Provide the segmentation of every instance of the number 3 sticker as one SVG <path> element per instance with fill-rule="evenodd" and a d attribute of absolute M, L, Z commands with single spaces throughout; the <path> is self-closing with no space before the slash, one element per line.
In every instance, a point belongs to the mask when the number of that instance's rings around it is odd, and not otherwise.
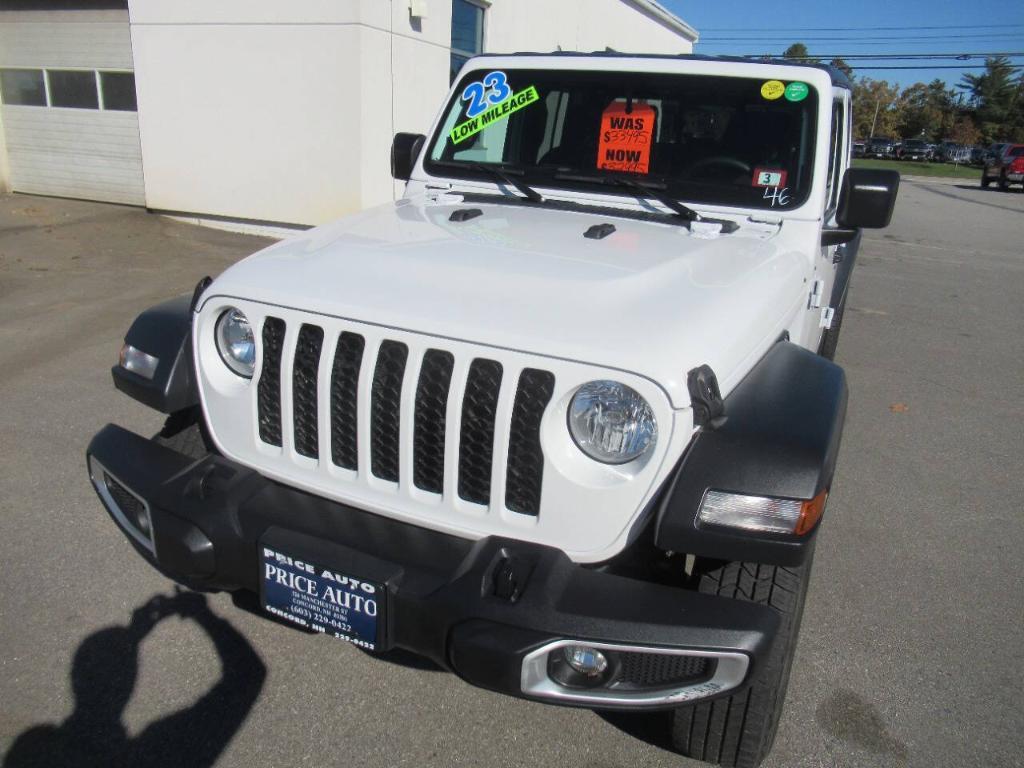
<path fill-rule="evenodd" d="M 471 83 L 466 86 L 461 95 L 461 100 L 470 102 L 465 115 L 472 119 L 490 107 L 501 103 L 511 95 L 511 90 L 507 83 L 506 74 L 501 71 L 493 71 L 485 76 L 481 81 Z"/>

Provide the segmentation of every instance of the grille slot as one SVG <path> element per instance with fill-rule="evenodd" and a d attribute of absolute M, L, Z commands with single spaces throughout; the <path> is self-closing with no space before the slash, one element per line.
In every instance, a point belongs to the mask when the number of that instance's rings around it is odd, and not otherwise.
<path fill-rule="evenodd" d="M 414 425 L 414 458 L 413 475 L 415 486 L 434 493 L 443 493 L 444 460 L 447 408 L 449 391 L 454 364 L 454 356 L 448 352 L 430 348 L 424 355 L 416 391 Z"/>
<path fill-rule="evenodd" d="M 371 470 L 375 476 L 397 483 L 399 477 L 400 417 L 401 392 L 408 352 L 408 348 L 404 343 L 388 340 L 381 343 L 374 372 L 371 394 Z"/>
<path fill-rule="evenodd" d="M 324 330 L 316 325 L 302 324 L 297 339 L 293 369 L 293 417 L 295 449 L 299 454 L 312 458 L 318 458 L 318 373 Z"/>
<path fill-rule="evenodd" d="M 524 514 L 535 515 L 539 513 L 543 475 L 544 458 L 540 440 L 540 430 L 541 418 L 553 394 L 555 379 L 551 372 L 528 368 L 521 372 L 514 402 L 509 441 L 506 484 L 506 506 L 511 510 Z"/>
<path fill-rule="evenodd" d="M 473 360 L 469 370 L 462 407 L 462 420 L 460 436 L 458 488 L 459 496 L 467 501 L 487 505 L 490 500 L 491 477 L 496 410 L 503 372 L 502 364 L 493 360 L 478 358 Z"/>
<path fill-rule="evenodd" d="M 697 681 L 708 676 L 713 670 L 714 662 L 704 657 L 668 654 L 628 652 L 619 655 L 619 674 L 616 686 L 643 688 L 670 686 Z"/>
<path fill-rule="evenodd" d="M 260 377 L 257 387 L 258 427 L 260 438 L 266 443 L 277 446 L 282 446 L 280 367 L 286 326 L 282 319 L 268 316 L 264 322 L 262 333 L 263 359 Z"/>
<path fill-rule="evenodd" d="M 339 337 L 333 362 L 330 393 L 331 401 L 331 450 L 333 464 L 355 471 L 358 467 L 358 385 L 365 343 L 364 336 L 344 331 Z"/>

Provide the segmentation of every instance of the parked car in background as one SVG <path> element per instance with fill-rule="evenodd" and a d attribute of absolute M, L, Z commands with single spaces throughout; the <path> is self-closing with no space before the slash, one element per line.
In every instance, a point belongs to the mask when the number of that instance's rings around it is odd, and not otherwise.
<path fill-rule="evenodd" d="M 1001 153 L 987 159 L 982 170 L 981 186 L 986 189 L 992 181 L 996 181 L 1001 191 L 1008 191 L 1011 184 L 1024 184 L 1024 144 L 1006 144 Z"/>
<path fill-rule="evenodd" d="M 852 149 L 853 157 L 857 158 L 861 158 L 865 156 L 866 148 L 866 142 L 863 140 L 856 140 L 853 142 Z"/>
<path fill-rule="evenodd" d="M 978 145 L 970 148 L 970 156 L 969 161 L 971 165 L 976 165 L 983 166 L 987 155 L 987 149 L 982 146 Z"/>
<path fill-rule="evenodd" d="M 911 139 L 903 141 L 896 151 L 896 156 L 902 160 L 913 160 L 926 161 L 932 159 L 932 152 L 927 143 L 922 140 Z"/>
<path fill-rule="evenodd" d="M 886 159 L 893 159 L 895 150 L 895 143 L 892 138 L 884 137 L 871 137 L 866 144 L 865 155 L 867 157 Z"/>
<path fill-rule="evenodd" d="M 986 151 L 985 156 L 983 160 L 983 164 L 988 162 L 1002 155 L 1003 151 L 1012 144 L 1006 142 L 999 143 L 990 144 Z"/>

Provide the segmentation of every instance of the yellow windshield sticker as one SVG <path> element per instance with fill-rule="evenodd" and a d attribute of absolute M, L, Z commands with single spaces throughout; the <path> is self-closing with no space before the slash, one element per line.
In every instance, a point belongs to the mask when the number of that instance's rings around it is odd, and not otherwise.
<path fill-rule="evenodd" d="M 786 89 L 784 84 L 780 81 L 776 80 L 771 80 L 764 83 L 761 87 L 761 94 L 764 99 L 769 100 L 774 100 L 778 99 L 784 95 Z"/>
<path fill-rule="evenodd" d="M 498 103 L 479 114 L 455 126 L 450 132 L 450 139 L 453 144 L 457 144 L 481 131 L 491 124 L 506 119 L 514 112 L 538 101 L 539 96 L 534 86 L 529 86 Z"/>

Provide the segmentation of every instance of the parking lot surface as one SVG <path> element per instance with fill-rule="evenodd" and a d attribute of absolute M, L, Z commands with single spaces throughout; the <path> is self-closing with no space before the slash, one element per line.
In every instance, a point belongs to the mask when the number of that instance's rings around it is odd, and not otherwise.
<path fill-rule="evenodd" d="M 229 597 L 151 599 L 173 594 L 171 585 L 137 556 L 103 511 L 86 478 L 83 450 L 93 433 L 110 420 L 148 435 L 161 427 L 159 416 L 114 391 L 109 374 L 125 330 L 138 311 L 215 273 L 268 241 L 172 222 L 137 209 L 23 196 L 0 197 L 0 594 L 0 750 L 6 766 L 87 764 L 87 755 L 116 749 L 139 765 L 296 766 L 547 766 L 603 768 L 695 765 L 631 734 L 634 722 L 516 700 L 474 689 L 412 657 L 377 660 L 339 641 L 304 635 L 232 608 Z M 1024 766 L 1024 581 L 1020 569 L 1024 546 L 1024 301 L 1024 195 L 962 185 L 904 182 L 892 227 L 866 234 L 854 277 L 837 359 L 848 373 L 851 396 L 838 474 L 817 548 L 815 569 L 786 707 L 770 766 Z"/>

